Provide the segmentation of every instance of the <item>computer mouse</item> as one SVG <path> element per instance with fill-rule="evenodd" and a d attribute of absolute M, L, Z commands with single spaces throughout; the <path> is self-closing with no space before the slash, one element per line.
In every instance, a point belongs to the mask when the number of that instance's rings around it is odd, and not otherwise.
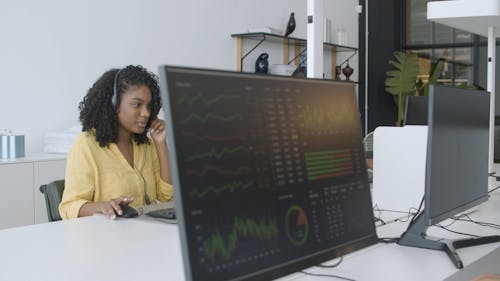
<path fill-rule="evenodd" d="M 118 217 L 128 218 L 132 218 L 137 217 L 139 213 L 138 212 L 136 209 L 127 205 L 120 205 L 120 207 L 122 211 L 122 215 L 118 215 Z"/>

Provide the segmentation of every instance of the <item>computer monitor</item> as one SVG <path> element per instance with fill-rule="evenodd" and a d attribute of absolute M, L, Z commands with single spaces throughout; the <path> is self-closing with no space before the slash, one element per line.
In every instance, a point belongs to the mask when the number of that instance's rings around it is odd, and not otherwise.
<path fill-rule="evenodd" d="M 428 113 L 428 96 L 407 96 L 406 101 L 405 108 L 404 125 L 427 125 Z"/>
<path fill-rule="evenodd" d="M 499 237 L 492 237 L 476 239 L 458 240 L 448 244 L 425 238 L 425 233 L 427 228 L 483 202 L 488 199 L 488 168 L 489 114 L 490 94 L 483 91 L 455 88 L 439 85 L 431 85 L 430 90 L 428 114 L 428 134 L 426 164 L 424 207 L 423 211 L 412 220 L 407 231 L 403 234 L 398 243 L 404 245 L 445 251 L 458 269 L 464 267 L 455 249 L 493 241 L 500 241 Z"/>
<path fill-rule="evenodd" d="M 329 81 L 165 66 L 160 66 L 162 100 L 166 114 L 172 175 L 185 270 L 187 280 L 233 280 L 272 279 L 312 266 L 377 242 L 370 193 L 362 144 L 360 120 L 353 84 Z"/>

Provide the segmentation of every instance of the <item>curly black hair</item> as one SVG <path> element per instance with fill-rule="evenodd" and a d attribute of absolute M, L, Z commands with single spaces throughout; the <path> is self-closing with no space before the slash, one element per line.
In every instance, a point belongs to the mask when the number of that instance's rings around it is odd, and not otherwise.
<path fill-rule="evenodd" d="M 130 65 L 121 69 L 112 69 L 104 73 L 92 86 L 88 91 L 86 95 L 79 105 L 80 114 L 79 118 L 82 124 L 82 131 L 95 131 L 96 140 L 102 148 L 112 143 L 116 143 L 118 139 L 118 130 L 119 126 L 117 108 L 121 100 L 121 95 L 131 87 L 138 86 L 146 86 L 150 89 L 152 96 L 150 107 L 150 116 L 145 131 L 140 134 L 134 134 L 133 139 L 139 144 L 149 143 L 147 132 L 151 124 L 152 118 L 156 117 L 161 107 L 161 101 L 158 77 L 141 66 L 136 66 Z M 116 97 L 113 96 L 116 90 Z"/>

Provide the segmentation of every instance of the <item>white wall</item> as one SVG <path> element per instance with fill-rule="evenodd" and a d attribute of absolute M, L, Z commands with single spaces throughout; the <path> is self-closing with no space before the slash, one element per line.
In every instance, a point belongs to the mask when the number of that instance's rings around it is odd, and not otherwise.
<path fill-rule="evenodd" d="M 269 26 L 284 29 L 290 13 L 295 11 L 297 27 L 292 36 L 306 38 L 306 0 L 213 0 L 209 1 L 195 0 L 46 0 L 0 0 L 0 80 L 2 87 L 0 95 L 0 129 L 10 129 L 26 135 L 26 153 L 42 151 L 43 135 L 47 132 L 60 132 L 78 123 L 78 104 L 94 81 L 106 70 L 131 64 L 140 64 L 155 72 L 160 64 L 169 64 L 234 70 L 236 63 L 235 40 L 229 35 L 244 32 L 250 27 Z M 325 0 L 325 17 L 332 20 L 333 28 L 342 27 L 348 31 L 348 45 L 358 47 L 358 15 L 354 10 L 357 0 Z M 350 64 L 357 70 L 357 58 Z M 257 54 L 247 59 L 254 63 Z"/>

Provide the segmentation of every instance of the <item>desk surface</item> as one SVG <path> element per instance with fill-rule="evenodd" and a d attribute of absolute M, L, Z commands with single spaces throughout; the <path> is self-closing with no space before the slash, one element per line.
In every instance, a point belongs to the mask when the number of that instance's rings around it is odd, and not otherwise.
<path fill-rule="evenodd" d="M 184 280 L 179 237 L 176 225 L 164 223 L 145 218 L 137 219 L 122 219 L 110 220 L 102 216 L 95 216 L 9 229 L 0 231 L 1 266 L 0 275 L 0 280 L 114 280 Z"/>
<path fill-rule="evenodd" d="M 395 244 L 384 244 L 380 243 L 345 256 L 342 263 L 337 268 L 323 268 L 313 267 L 305 271 L 317 274 L 329 274 L 342 276 L 359 281 L 364 280 L 384 281 L 421 280 L 431 281 L 443 279 L 458 271 L 444 252 L 403 246 Z M 492 193 L 489 201 L 467 212 L 471 212 L 470 217 L 478 221 L 500 224 L 500 189 Z M 469 265 L 500 246 L 500 242 L 496 243 L 460 249 L 457 251 L 465 266 Z M 500 230 L 476 225 L 469 222 L 456 222 L 448 227 L 449 229 L 479 235 L 500 235 Z M 407 227 L 407 223 L 397 221 L 377 228 L 377 233 L 380 238 L 399 237 Z M 455 234 L 436 227 L 430 227 L 427 234 L 431 236 L 451 239 L 464 238 L 468 237 Z M 294 274 L 281 279 L 285 280 L 326 280 L 335 280 L 330 277 L 313 277 L 300 274 Z M 452 222 L 447 219 L 440 224 L 445 226 Z"/>
<path fill-rule="evenodd" d="M 96 216 L 8 229 L 0 231 L 1 266 L 0 280 L 121 280 L 184 280 L 181 251 L 177 225 L 168 224 L 146 217 L 127 219 L 108 220 L 103 216 Z M 375 245 L 347 255 L 339 267 L 329 269 L 313 267 L 305 271 L 318 274 L 334 274 L 358 280 L 441 280 L 457 271 L 444 252 L 407 247 L 394 244 L 379 244 Z M 475 220 L 500 224 L 500 191 L 494 191 L 489 201 L 477 208 L 471 215 Z M 457 250 L 464 263 L 468 265 L 495 249 L 500 243 L 496 243 Z M 449 228 L 479 235 L 500 234 L 500 230 L 481 226 L 466 222 L 456 222 Z M 394 222 L 377 228 L 379 237 L 394 237 L 400 235 L 407 225 L 401 222 Z M 301 273 L 296 273 L 284 277 L 279 280 L 332 280 L 332 278 L 307 276 Z M 432 226 L 428 233 L 435 236 L 450 238 L 456 238 L 460 236 Z"/>

